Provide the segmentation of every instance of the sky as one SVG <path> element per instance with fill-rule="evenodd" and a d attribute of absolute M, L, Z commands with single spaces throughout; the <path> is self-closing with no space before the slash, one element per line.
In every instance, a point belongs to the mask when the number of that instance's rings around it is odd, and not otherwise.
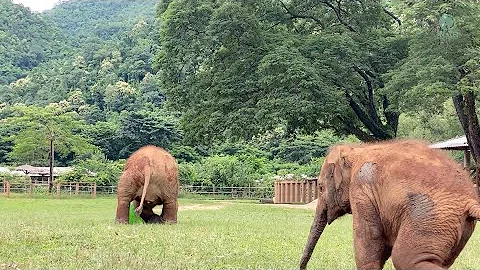
<path fill-rule="evenodd" d="M 13 0 L 13 3 L 19 4 L 23 4 L 25 7 L 29 7 L 31 11 L 34 11 L 41 12 L 45 10 L 53 8 L 54 4 L 60 1 L 58 0 Z"/>

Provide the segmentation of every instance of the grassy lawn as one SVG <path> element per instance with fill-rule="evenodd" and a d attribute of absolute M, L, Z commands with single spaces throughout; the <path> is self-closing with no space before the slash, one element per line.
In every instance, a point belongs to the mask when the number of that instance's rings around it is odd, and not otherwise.
<path fill-rule="evenodd" d="M 0 232 L 0 269 L 13 265 L 21 269 L 41 268 L 134 269 L 165 269 L 186 268 L 190 269 L 235 268 L 287 269 L 297 268 L 314 214 L 311 210 L 264 205 L 251 201 L 217 201 L 194 199 L 180 199 L 179 223 L 175 225 L 148 225 L 144 224 L 122 225 L 114 224 L 116 201 L 115 197 L 50 199 L 13 196 L 12 198 L 0 197 L 0 218 L 2 226 Z M 351 269 L 355 267 L 354 262 L 351 217 L 347 216 L 328 226 L 318 244 L 309 264 L 309 268 Z M 480 237 L 477 229 L 453 267 L 459 269 L 478 268 L 480 264 L 478 253 L 480 245 Z M 393 268 L 389 261 L 386 268 Z"/>

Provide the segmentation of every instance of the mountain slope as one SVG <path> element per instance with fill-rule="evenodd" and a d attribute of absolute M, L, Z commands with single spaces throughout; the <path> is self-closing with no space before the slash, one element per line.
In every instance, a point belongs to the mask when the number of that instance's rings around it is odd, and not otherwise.
<path fill-rule="evenodd" d="M 14 4 L 9 0 L 0 0 L 0 85 L 13 82 L 20 78 L 25 77 L 28 72 L 40 64 L 54 58 L 61 56 L 66 39 L 54 26 L 47 22 L 38 14 L 33 14 L 26 8 L 22 6 Z"/>
<path fill-rule="evenodd" d="M 95 0 L 70 0 L 72 1 L 63 2 L 57 5 L 51 10 L 44 12 L 43 16 L 50 19 L 64 31 L 70 35 L 75 36 L 95 36 L 104 39 L 109 39 L 123 32 L 129 31 L 133 25 L 140 20 L 153 21 L 158 0 L 105 0 L 101 1 Z"/>

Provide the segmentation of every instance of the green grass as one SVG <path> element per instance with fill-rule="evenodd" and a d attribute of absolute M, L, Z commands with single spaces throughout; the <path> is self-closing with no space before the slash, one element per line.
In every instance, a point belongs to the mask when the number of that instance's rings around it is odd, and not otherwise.
<path fill-rule="evenodd" d="M 100 197 L 96 199 L 67 197 L 62 199 L 42 198 L 28 198 L 21 196 L 14 196 L 10 198 L 0 197 L 0 268 L 14 264 L 21 269 L 45 268 L 122 269 L 132 268 L 137 269 L 214 269 L 236 268 L 287 269 L 297 268 L 314 214 L 311 210 L 263 205 L 253 201 L 223 201 L 188 199 L 181 199 L 177 225 L 155 225 L 139 223 L 128 225 L 118 225 L 114 223 L 116 201 L 115 197 Z M 309 263 L 309 268 L 351 269 L 355 267 L 354 262 L 351 217 L 347 215 L 326 228 Z M 465 269 L 479 267 L 480 259 L 476 254 L 480 246 L 479 232 L 475 232 L 453 268 Z M 392 268 L 391 263 L 387 263 L 387 268 Z"/>

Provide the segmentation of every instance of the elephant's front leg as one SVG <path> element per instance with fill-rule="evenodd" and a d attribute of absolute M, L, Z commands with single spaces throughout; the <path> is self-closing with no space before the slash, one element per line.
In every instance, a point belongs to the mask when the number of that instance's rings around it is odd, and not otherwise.
<path fill-rule="evenodd" d="M 161 216 L 162 222 L 175 223 L 177 222 L 177 220 L 178 204 L 176 198 L 175 200 L 171 200 L 166 202 L 164 202 Z"/>
<path fill-rule="evenodd" d="M 370 201 L 352 204 L 352 206 L 354 237 L 355 257 L 357 269 L 382 269 L 387 259 L 390 257 L 392 248 L 388 245 L 385 238 L 381 221 L 374 207 Z"/>

